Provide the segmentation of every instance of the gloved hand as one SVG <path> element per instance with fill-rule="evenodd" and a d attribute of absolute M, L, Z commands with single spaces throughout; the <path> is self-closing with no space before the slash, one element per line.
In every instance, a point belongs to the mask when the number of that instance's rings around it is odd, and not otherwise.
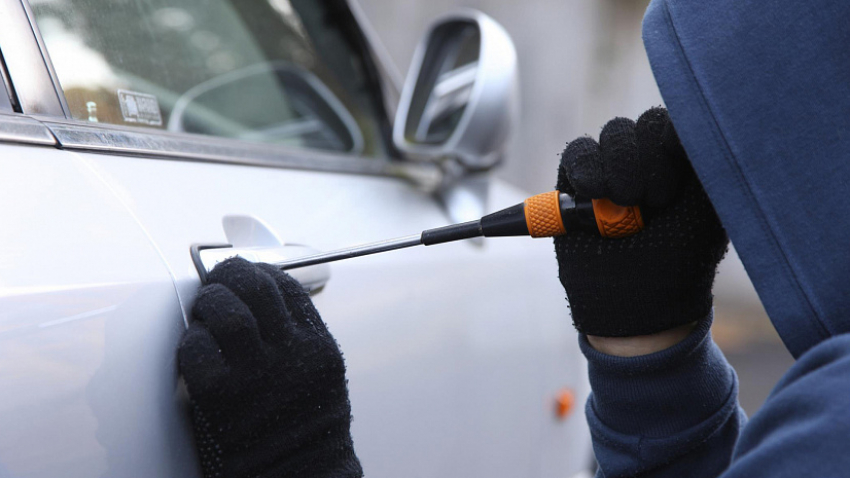
<path fill-rule="evenodd" d="M 569 143 L 562 154 L 556 188 L 560 191 L 593 199 L 608 198 L 622 206 L 640 205 L 646 227 L 641 233 L 622 239 L 607 239 L 588 232 L 574 231 L 555 238 L 555 247 L 561 281 L 567 293 L 575 326 L 580 332 L 594 336 L 619 337 L 652 334 L 707 317 L 712 304 L 711 289 L 717 266 L 725 252 L 729 240 L 706 194 L 692 169 L 665 108 L 653 108 L 642 114 L 636 123 L 626 118 L 616 118 L 607 123 L 601 133 L 599 143 L 588 137 L 581 137 Z"/>
<path fill-rule="evenodd" d="M 209 284 L 201 288 L 193 308 L 193 319 L 179 347 L 179 369 L 187 385 L 192 407 L 196 442 L 205 478 L 268 477 L 362 477 L 362 469 L 354 452 L 350 431 L 351 416 L 342 354 L 309 298 L 295 279 L 271 266 L 251 264 L 239 257 L 220 263 L 208 276 Z"/>

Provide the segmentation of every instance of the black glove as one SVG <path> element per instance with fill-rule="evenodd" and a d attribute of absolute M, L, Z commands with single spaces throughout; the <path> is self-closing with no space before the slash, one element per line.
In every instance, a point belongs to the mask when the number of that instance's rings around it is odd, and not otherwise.
<path fill-rule="evenodd" d="M 630 336 L 654 333 L 704 318 L 710 311 L 712 300 L 711 289 L 717 265 L 726 251 L 728 239 L 708 198 L 690 165 L 665 109 L 653 108 L 643 113 L 636 123 L 626 118 L 614 118 L 603 128 L 599 144 L 589 137 L 581 137 L 569 143 L 563 153 L 556 186 L 559 191 L 591 198 L 608 198 L 622 206 L 640 205 L 646 226 L 641 233 L 622 239 L 606 239 L 589 232 L 577 231 L 555 238 L 555 247 L 561 281 L 567 293 L 575 327 L 585 334 L 601 336 Z"/>
<path fill-rule="evenodd" d="M 187 385 L 192 405 L 195 436 L 205 478 L 272 477 L 362 477 L 362 469 L 354 452 L 350 431 L 351 416 L 342 354 L 309 298 L 296 280 L 278 269 L 264 264 L 255 265 L 236 257 L 219 264 L 208 276 L 209 284 L 201 288 L 193 308 L 193 319 L 180 345 L 178 356 L 180 371 Z"/>

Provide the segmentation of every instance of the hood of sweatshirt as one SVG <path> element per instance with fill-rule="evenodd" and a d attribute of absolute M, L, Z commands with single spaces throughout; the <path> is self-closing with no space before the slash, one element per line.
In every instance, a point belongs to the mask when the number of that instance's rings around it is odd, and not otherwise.
<path fill-rule="evenodd" d="M 829 336 L 850 332 L 850 26 L 850 1 L 784 0 L 765 2 L 754 0 L 652 0 L 643 21 L 643 39 L 655 78 L 677 131 L 693 165 L 719 215 L 779 335 L 795 358 Z"/>

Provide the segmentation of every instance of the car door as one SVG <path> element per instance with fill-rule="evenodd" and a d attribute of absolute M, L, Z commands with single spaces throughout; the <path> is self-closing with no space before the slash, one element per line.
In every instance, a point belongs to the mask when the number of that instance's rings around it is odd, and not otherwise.
<path fill-rule="evenodd" d="M 42 125 L 14 113 L 10 108 L 0 112 L 0 266 L 0 446 L 0 477 L 187 476 L 195 473 L 196 466 L 185 458 L 194 452 L 174 364 L 174 350 L 185 324 L 168 267 L 137 221 L 102 177 L 72 153 L 55 149 L 52 134 Z"/>
<path fill-rule="evenodd" d="M 14 90 L 18 107 L 47 129 L 68 161 L 96 180 L 133 223 L 162 272 L 173 280 L 169 319 L 161 317 L 166 301 L 153 298 L 138 305 L 137 320 L 147 324 L 173 324 L 154 338 L 149 354 L 168 364 L 168 371 L 150 375 L 156 390 L 175 390 L 173 360 L 179 329 L 174 327 L 175 306 L 187 322 L 200 277 L 190 254 L 191 246 L 229 243 L 244 250 L 283 252 L 293 243 L 323 250 L 413 233 L 447 223 L 446 207 L 432 194 L 443 173 L 434 163 L 403 161 L 393 149 L 382 98 L 382 83 L 346 2 L 281 0 L 263 2 L 50 0 L 18 5 L 32 20 L 44 67 L 27 86 Z M 589 451 L 581 418 L 556 419 L 551 399 L 562 386 L 583 395 L 586 386 L 549 244 L 519 238 L 485 243 L 465 242 L 331 264 L 329 280 L 313 299 L 347 356 L 356 446 L 369 476 L 470 476 L 535 476 L 581 470 Z M 183 445 L 191 437 L 171 411 L 156 419 L 173 421 L 176 445 L 165 439 L 129 440 L 147 417 L 127 412 L 110 441 L 115 457 L 144 457 L 196 472 L 196 457 Z M 486 197 L 490 209 L 521 201 L 521 193 L 491 180 Z M 145 346 L 140 340 L 108 359 L 109 363 L 129 363 Z M 181 405 L 178 392 L 168 396 L 143 396 L 164 411 Z M 24 61 L 9 64 L 10 84 L 19 85 Z M 136 476 L 138 468 L 110 466 L 108 476 Z M 152 258 L 130 246 L 125 252 L 152 267 Z M 40 79 L 53 88 L 28 89 Z M 174 476 L 173 468 L 151 474 Z M 131 341 L 133 327 L 120 330 Z M 32 472 L 13 476 L 48 476 Z"/>

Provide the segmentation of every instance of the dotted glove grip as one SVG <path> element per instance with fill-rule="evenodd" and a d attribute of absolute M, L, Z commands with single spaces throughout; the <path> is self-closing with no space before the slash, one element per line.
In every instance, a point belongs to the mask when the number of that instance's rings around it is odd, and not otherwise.
<path fill-rule="evenodd" d="M 588 137 L 579 138 L 569 143 L 563 153 L 556 188 L 566 193 L 591 198 L 600 234 L 571 230 L 555 238 L 555 249 L 559 267 L 559 277 L 568 296 L 574 324 L 580 332 L 600 336 L 630 336 L 651 334 L 704 318 L 711 311 L 711 289 L 717 265 L 725 251 L 728 239 L 706 194 L 691 167 L 664 108 L 652 108 L 635 121 L 618 117 L 603 127 L 599 143 Z M 642 213 L 652 217 L 643 225 Z"/>

